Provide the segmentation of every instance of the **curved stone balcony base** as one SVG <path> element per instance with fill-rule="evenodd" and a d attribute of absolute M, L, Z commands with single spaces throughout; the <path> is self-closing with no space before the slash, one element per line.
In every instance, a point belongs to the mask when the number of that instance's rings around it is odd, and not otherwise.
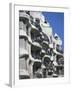
<path fill-rule="evenodd" d="M 25 69 L 20 69 L 19 74 L 22 75 L 28 75 L 29 77 L 29 74 L 27 70 Z"/>
<path fill-rule="evenodd" d="M 40 35 L 40 32 L 37 27 L 35 27 L 32 23 L 31 26 L 32 30 L 31 28 L 32 33 L 34 33 L 38 35 L 39 33 Z"/>
<path fill-rule="evenodd" d="M 50 55 L 45 55 L 44 58 L 49 58 L 50 60 Z"/>
<path fill-rule="evenodd" d="M 25 69 L 21 70 L 20 68 L 19 74 L 19 78 L 22 79 L 29 79 L 30 77 L 30 76 L 27 70 Z"/>
<path fill-rule="evenodd" d="M 37 42 L 33 42 L 32 45 L 32 50 L 37 51 L 35 50 L 39 50 L 43 47 Z"/>
<path fill-rule="evenodd" d="M 30 16 L 24 12 L 20 12 L 19 15 L 19 17 L 25 18 L 29 20 L 30 18 Z"/>
<path fill-rule="evenodd" d="M 34 62 L 34 57 L 33 59 L 32 55 L 29 55 L 29 59 L 33 62 Z"/>
<path fill-rule="evenodd" d="M 56 49 L 53 50 L 53 51 L 55 54 L 63 56 L 63 54 L 59 53 L 61 52 L 56 51 Z"/>
<path fill-rule="evenodd" d="M 34 63 L 35 62 L 43 62 L 39 59 L 34 59 L 30 54 L 29 56 L 30 60 Z"/>
<path fill-rule="evenodd" d="M 42 49 L 41 52 L 43 54 L 47 53 L 46 52 L 46 51 Z"/>
<path fill-rule="evenodd" d="M 34 59 L 34 62 L 38 62 L 40 63 L 43 62 L 39 59 Z"/>
<path fill-rule="evenodd" d="M 28 37 L 25 31 L 24 30 L 20 30 L 19 37 L 25 37 L 23 38 L 28 39 Z"/>
<path fill-rule="evenodd" d="M 23 49 L 24 48 L 20 48 L 20 50 L 19 57 L 28 56 L 29 56 L 28 51 Z"/>
<path fill-rule="evenodd" d="M 43 69 L 47 68 L 46 67 L 46 66 L 42 64 L 41 67 Z"/>
<path fill-rule="evenodd" d="M 53 43 L 51 43 L 50 45 L 49 43 L 49 48 L 53 48 Z"/>
<path fill-rule="evenodd" d="M 31 43 L 32 45 L 32 41 L 30 37 L 28 35 L 28 39 L 29 43 Z"/>
<path fill-rule="evenodd" d="M 49 45 L 48 41 L 44 41 L 41 43 L 48 45 Z"/>

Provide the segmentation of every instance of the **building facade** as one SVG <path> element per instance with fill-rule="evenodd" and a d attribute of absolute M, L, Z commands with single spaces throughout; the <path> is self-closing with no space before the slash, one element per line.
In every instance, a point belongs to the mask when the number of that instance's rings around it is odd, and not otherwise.
<path fill-rule="evenodd" d="M 58 77 L 63 77 L 64 75 L 64 53 L 61 47 L 62 43 L 62 41 L 58 35 L 57 34 L 53 35 L 52 28 L 49 23 L 50 22 L 45 21 L 41 19 L 37 16 L 37 17 L 32 15 L 32 12 L 28 11 L 19 11 L 19 79 L 23 79 L 36 78 L 41 78 Z M 34 14 L 38 12 L 33 12 Z"/>

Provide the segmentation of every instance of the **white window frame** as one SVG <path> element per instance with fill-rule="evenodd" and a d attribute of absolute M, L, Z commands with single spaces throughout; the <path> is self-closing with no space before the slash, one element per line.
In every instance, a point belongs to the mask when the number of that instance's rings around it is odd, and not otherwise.
<path fill-rule="evenodd" d="M 69 7 L 61 7 L 53 6 L 53 4 L 50 5 L 52 6 L 41 6 L 31 5 L 33 6 L 29 5 L 24 5 L 21 3 L 22 4 L 18 3 L 12 3 L 14 4 L 10 4 L 10 41 L 11 39 L 10 46 L 11 47 L 10 54 L 10 82 L 9 82 L 11 87 L 16 86 L 23 86 L 30 85 L 28 86 L 33 85 L 39 85 L 39 84 L 43 85 L 59 83 L 69 83 L 70 79 L 69 73 L 70 70 L 69 65 L 70 67 L 69 62 L 69 57 L 70 43 L 69 45 L 70 41 L 69 43 L 70 39 L 70 31 L 69 16 Z M 64 52 L 65 66 L 65 73 L 64 78 L 52 78 L 42 79 L 38 79 L 30 80 L 32 79 L 26 80 L 19 80 L 19 55 L 18 57 L 19 53 L 19 25 L 18 27 L 19 23 L 19 10 L 23 10 L 36 11 L 46 11 L 55 12 L 53 11 L 58 12 L 64 12 L 64 34 L 65 32 L 64 39 L 64 50 L 65 54 Z"/>

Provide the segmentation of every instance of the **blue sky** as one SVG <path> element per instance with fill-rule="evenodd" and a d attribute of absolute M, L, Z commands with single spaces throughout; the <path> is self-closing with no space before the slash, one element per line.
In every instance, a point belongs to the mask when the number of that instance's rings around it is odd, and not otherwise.
<path fill-rule="evenodd" d="M 64 13 L 59 12 L 61 13 L 57 12 L 42 12 L 45 18 L 45 20 L 49 22 L 51 27 L 52 27 L 53 30 L 53 34 L 57 33 L 62 40 L 62 47 L 64 50 Z"/>

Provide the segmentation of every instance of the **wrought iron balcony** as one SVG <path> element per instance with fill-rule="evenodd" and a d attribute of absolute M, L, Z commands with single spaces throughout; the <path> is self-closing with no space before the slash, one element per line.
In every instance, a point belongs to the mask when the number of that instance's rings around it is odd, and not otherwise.
<path fill-rule="evenodd" d="M 32 57 L 35 59 L 41 59 L 41 57 L 40 54 L 39 56 L 40 52 L 36 53 L 32 52 Z"/>
<path fill-rule="evenodd" d="M 49 47 L 49 42 L 44 40 L 43 41 L 41 44 L 43 48 L 47 51 L 47 50 Z"/>
<path fill-rule="evenodd" d="M 43 62 L 46 67 L 48 67 L 48 65 L 51 61 L 50 56 L 49 55 L 45 55 L 43 58 Z"/>
<path fill-rule="evenodd" d="M 38 36 L 34 37 L 36 36 L 32 37 L 32 42 L 35 42 L 42 43 L 42 40 L 40 36 Z"/>

